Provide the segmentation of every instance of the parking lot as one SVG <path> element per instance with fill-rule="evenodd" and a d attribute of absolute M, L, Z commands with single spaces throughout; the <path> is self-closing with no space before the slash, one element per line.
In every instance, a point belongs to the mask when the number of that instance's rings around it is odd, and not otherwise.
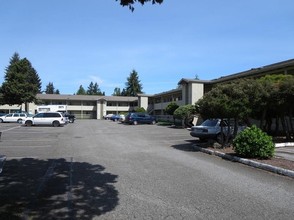
<path fill-rule="evenodd" d="M 0 145 L 0 155 L 6 155 L 7 159 L 0 177 L 0 219 L 18 218 L 25 219 L 181 219 L 257 218 L 291 219 L 293 215 L 293 199 L 294 191 L 293 180 L 214 157 L 195 151 L 192 146 L 195 140 L 187 130 L 154 125 L 125 125 L 110 121 L 98 120 L 79 120 L 72 124 L 55 128 L 50 126 L 26 127 L 16 124 L 0 124 L 0 129 L 2 133 Z"/>

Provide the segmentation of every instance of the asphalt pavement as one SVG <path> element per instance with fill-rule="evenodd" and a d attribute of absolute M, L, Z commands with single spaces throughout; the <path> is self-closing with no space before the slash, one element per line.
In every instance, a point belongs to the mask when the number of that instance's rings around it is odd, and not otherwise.
<path fill-rule="evenodd" d="M 268 172 L 205 154 L 193 148 L 195 141 L 185 129 L 179 129 L 154 125 L 123 125 L 115 122 L 98 120 L 78 120 L 73 124 L 58 128 L 48 127 L 25 127 L 6 124 L 0 124 L 0 129 L 3 133 L 0 145 L 0 154 L 7 156 L 3 171 L 0 175 L 0 219 L 152 219 L 287 219 L 292 219 L 294 215 L 294 182 L 292 178 Z"/>

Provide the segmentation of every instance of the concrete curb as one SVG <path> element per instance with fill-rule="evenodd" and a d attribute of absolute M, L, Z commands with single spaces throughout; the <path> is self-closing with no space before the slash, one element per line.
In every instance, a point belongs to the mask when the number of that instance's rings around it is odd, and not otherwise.
<path fill-rule="evenodd" d="M 200 147 L 196 145 L 192 145 L 194 149 L 208 154 L 213 155 L 232 161 L 241 163 L 247 165 L 257 168 L 272 172 L 278 174 L 294 178 L 294 171 L 266 164 L 262 163 L 247 159 L 241 158 L 236 156 L 232 156 L 221 152 L 208 149 Z"/>
<path fill-rule="evenodd" d="M 275 148 L 288 147 L 293 147 L 294 146 L 294 142 L 288 142 L 284 143 L 277 143 L 275 144 Z"/>

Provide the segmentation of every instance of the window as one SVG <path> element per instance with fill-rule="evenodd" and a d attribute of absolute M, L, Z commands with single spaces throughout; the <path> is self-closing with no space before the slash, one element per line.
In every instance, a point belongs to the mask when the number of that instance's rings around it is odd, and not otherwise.
<path fill-rule="evenodd" d="M 45 113 L 45 115 L 43 116 L 48 117 L 61 117 L 59 113 Z"/>
<path fill-rule="evenodd" d="M 34 118 L 43 118 L 44 117 L 44 113 L 40 113 L 36 115 L 35 114 Z"/>
<path fill-rule="evenodd" d="M 107 102 L 107 106 L 116 106 L 116 103 L 114 102 Z"/>

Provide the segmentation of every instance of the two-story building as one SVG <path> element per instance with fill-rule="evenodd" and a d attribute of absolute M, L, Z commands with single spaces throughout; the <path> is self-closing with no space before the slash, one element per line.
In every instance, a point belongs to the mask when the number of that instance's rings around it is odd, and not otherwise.
<path fill-rule="evenodd" d="M 169 103 L 173 101 L 177 103 L 180 106 L 188 104 L 195 104 L 204 94 L 212 89 L 215 85 L 232 81 L 237 79 L 248 78 L 259 78 L 266 75 L 277 74 L 289 74 L 294 75 L 294 59 L 293 59 L 256 68 L 211 80 L 181 79 L 178 83 L 178 88 L 152 95 L 140 94 L 136 97 L 114 96 L 79 95 L 40 94 L 36 94 L 42 105 L 66 105 L 68 113 L 75 114 L 78 119 L 102 119 L 104 115 L 114 113 L 112 114 L 126 113 L 135 110 L 136 107 L 142 107 L 150 113 L 154 115 L 164 115 L 164 110 Z M 0 108 L 0 112 L 8 113 L 17 111 L 20 109 L 25 109 L 24 105 L 20 106 L 1 105 Z M 30 103 L 28 107 L 30 113 L 36 113 L 38 104 Z"/>

